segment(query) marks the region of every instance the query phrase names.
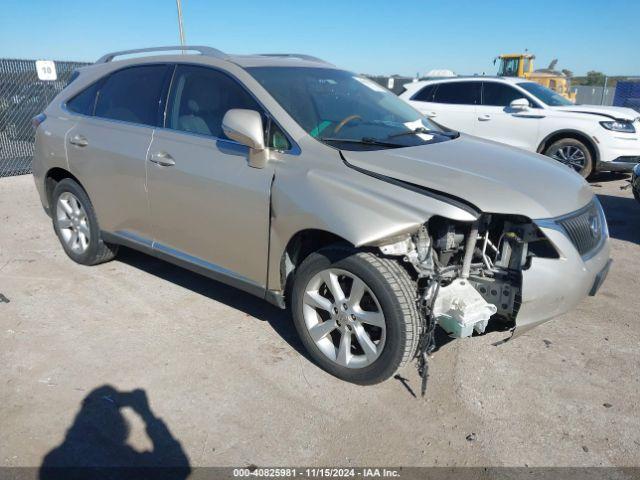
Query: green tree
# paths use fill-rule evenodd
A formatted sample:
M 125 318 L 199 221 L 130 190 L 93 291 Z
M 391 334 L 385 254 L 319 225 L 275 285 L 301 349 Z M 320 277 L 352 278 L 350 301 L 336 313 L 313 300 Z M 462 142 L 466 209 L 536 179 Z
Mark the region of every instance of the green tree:
M 605 76 L 602 72 L 594 71 L 589 71 L 587 74 L 586 78 L 585 85 L 599 86 L 603 85 L 605 80 Z

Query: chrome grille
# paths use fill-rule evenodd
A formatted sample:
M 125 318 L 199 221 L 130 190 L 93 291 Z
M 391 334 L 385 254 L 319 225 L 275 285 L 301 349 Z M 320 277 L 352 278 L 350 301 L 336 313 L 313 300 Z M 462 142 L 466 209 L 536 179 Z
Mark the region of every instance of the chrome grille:
M 584 256 L 599 246 L 605 234 L 606 227 L 604 224 L 605 220 L 596 202 L 592 202 L 587 207 L 560 219 L 558 221 L 580 254 Z

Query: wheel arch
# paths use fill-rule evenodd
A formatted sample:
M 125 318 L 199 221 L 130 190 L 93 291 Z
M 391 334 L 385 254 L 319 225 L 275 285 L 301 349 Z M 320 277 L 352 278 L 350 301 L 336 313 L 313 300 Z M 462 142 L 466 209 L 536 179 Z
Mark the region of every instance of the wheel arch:
M 281 290 L 286 292 L 289 287 L 295 271 L 302 262 L 311 254 L 325 247 L 332 245 L 342 244 L 350 247 L 354 247 L 353 243 L 338 235 L 329 231 L 316 228 L 307 228 L 294 233 L 287 243 L 284 250 L 281 255 L 279 264 L 280 270 L 280 284 Z
M 594 167 L 599 163 L 599 152 L 596 144 L 593 139 L 583 132 L 572 129 L 561 129 L 553 132 L 549 134 L 542 140 L 537 149 L 536 152 L 542 154 L 546 148 L 561 139 L 570 138 L 580 141 L 586 145 L 592 155 Z
M 45 175 L 45 181 L 44 181 L 46 197 L 48 205 L 50 211 L 52 207 L 52 198 L 53 192 L 57 184 L 64 179 L 68 178 L 74 180 L 86 193 L 86 190 L 78 178 L 71 173 L 67 170 L 59 167 L 54 167 L 49 169 Z

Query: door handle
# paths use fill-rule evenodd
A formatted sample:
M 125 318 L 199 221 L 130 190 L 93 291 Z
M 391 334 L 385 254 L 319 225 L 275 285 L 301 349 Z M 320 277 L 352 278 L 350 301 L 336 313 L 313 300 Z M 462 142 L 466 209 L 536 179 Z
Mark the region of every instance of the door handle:
M 432 111 L 424 113 L 426 114 L 424 115 L 429 118 L 432 118 L 437 116 L 437 112 Z
M 80 135 L 75 135 L 69 139 L 69 143 L 76 146 L 80 147 L 84 147 L 88 145 L 88 141 L 84 136 Z
M 175 165 L 175 162 L 171 155 L 164 151 L 162 152 L 157 152 L 153 154 L 149 157 L 149 161 L 150 161 L 161 166 L 171 166 Z
M 490 121 L 491 119 L 491 115 L 487 114 L 482 114 L 484 115 L 480 115 L 478 118 L 479 121 Z

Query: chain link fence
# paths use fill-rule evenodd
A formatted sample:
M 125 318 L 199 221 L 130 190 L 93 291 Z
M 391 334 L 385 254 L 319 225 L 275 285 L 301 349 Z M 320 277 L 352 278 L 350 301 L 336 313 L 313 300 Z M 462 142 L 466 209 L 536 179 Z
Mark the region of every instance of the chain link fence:
M 31 172 L 31 161 L 34 150 L 34 130 L 31 124 L 31 119 L 36 115 L 42 112 L 51 101 L 67 84 L 72 73 L 76 68 L 86 65 L 86 63 L 72 62 L 55 62 L 57 76 L 57 80 L 51 81 L 39 80 L 35 60 L 7 59 L 0 59 L 0 177 L 26 174 Z

